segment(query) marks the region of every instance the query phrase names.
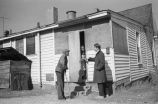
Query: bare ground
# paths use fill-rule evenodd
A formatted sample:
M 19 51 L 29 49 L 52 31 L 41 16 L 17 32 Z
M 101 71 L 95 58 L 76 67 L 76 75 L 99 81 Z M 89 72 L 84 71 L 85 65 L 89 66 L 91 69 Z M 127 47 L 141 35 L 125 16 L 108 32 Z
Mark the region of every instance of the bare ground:
M 158 87 L 156 86 L 151 86 L 150 84 L 144 83 L 146 84 L 137 85 L 128 89 L 123 89 L 118 91 L 113 95 L 107 98 L 103 99 L 96 99 L 96 97 L 98 94 L 97 92 L 93 91 L 90 95 L 86 96 L 76 96 L 75 98 L 66 100 L 67 101 L 61 101 L 57 100 L 57 94 L 55 88 L 43 89 L 36 89 L 29 91 L 11 91 L 8 89 L 0 89 L 0 104 L 158 104 Z M 65 95 L 69 95 L 70 89 L 72 92 L 73 87 L 67 84 L 66 83 L 65 94 Z

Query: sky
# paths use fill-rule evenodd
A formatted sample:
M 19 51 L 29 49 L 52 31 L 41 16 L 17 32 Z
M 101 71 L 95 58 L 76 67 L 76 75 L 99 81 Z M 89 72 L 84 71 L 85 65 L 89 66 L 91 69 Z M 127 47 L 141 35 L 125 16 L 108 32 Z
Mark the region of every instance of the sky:
M 12 29 L 12 32 L 18 32 L 36 27 L 38 21 L 42 25 L 44 25 L 52 23 L 52 14 L 53 12 L 51 11 L 53 6 L 57 7 L 58 9 L 59 21 L 67 19 L 66 18 L 66 12 L 70 10 L 74 10 L 77 12 L 77 16 L 81 16 L 87 14 L 92 13 L 96 11 L 96 8 L 100 8 L 98 9 L 103 10 L 109 9 L 114 11 L 117 12 L 128 9 L 136 7 L 147 4 L 152 3 L 153 7 L 153 13 L 155 20 L 158 26 L 158 0 L 0 0 L 0 17 L 4 17 L 7 18 L 4 22 L 4 29 L 7 30 Z M 0 34 L 4 33 L 3 32 L 3 25 L 2 18 L 0 18 Z

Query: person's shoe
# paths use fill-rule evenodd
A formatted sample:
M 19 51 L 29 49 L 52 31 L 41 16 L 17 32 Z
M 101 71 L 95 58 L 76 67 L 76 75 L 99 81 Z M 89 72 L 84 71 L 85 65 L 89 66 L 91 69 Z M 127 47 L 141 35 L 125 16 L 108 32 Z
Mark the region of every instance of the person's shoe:
M 62 98 L 58 98 L 58 100 L 66 100 L 66 98 L 64 97 Z
M 65 100 L 68 98 L 64 97 Z
M 98 96 L 95 98 L 100 99 L 104 99 L 104 96 Z
M 107 98 L 110 96 L 107 94 L 106 97 Z

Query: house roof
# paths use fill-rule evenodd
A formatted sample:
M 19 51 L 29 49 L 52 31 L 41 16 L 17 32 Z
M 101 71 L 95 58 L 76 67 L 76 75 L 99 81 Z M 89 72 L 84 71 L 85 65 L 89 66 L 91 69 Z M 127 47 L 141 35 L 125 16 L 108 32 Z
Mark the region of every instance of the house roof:
M 130 9 L 125 10 L 120 12 L 119 13 L 125 16 L 140 22 L 140 23 L 144 25 L 149 26 L 152 28 L 153 28 L 153 24 L 152 9 L 152 4 L 148 4 L 146 5 L 145 5 L 137 7 Z
M 4 37 L 0 38 L 0 41 L 9 39 L 14 38 L 19 36 L 28 35 L 31 33 L 37 32 L 50 29 L 58 28 L 72 25 L 80 23 L 87 21 L 89 21 L 104 17 L 104 16 L 108 15 L 107 12 L 109 11 L 105 10 L 102 10 L 102 11 L 89 14 L 79 17 L 75 18 L 76 19 L 72 19 L 56 22 L 58 23 L 54 23 L 39 27 L 40 28 L 35 28 L 19 32 L 10 34 L 8 37 Z M 92 17 L 94 18 L 91 18 Z
M 107 18 L 111 17 L 111 14 L 118 14 L 118 15 L 127 19 L 129 19 L 141 25 L 142 25 L 141 22 L 139 22 L 135 19 L 129 17 L 123 14 L 123 12 L 120 12 L 120 13 L 109 10 L 103 10 L 101 11 L 92 13 L 78 17 L 74 19 L 72 19 L 56 22 L 58 23 L 54 23 L 39 27 L 40 28 L 35 28 L 19 32 L 15 33 L 12 34 L 7 37 L 4 37 L 0 38 L 0 41 L 9 39 L 25 35 L 28 35 L 32 33 L 41 31 L 49 29 L 52 29 L 64 27 L 77 24 L 86 22 L 91 21 L 92 21 L 102 18 L 106 18 L 107 16 Z

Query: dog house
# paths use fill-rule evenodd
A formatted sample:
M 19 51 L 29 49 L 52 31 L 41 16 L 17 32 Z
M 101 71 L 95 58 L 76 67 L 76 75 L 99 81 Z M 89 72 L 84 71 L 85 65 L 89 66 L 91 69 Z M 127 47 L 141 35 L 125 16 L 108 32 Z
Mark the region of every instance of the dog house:
M 32 87 L 31 78 L 31 61 L 27 59 L 24 55 L 21 54 L 13 48 L 12 47 L 9 47 L 5 48 L 0 48 L 0 88 L 11 88 L 11 90 L 25 90 L 32 89 L 33 85 Z

